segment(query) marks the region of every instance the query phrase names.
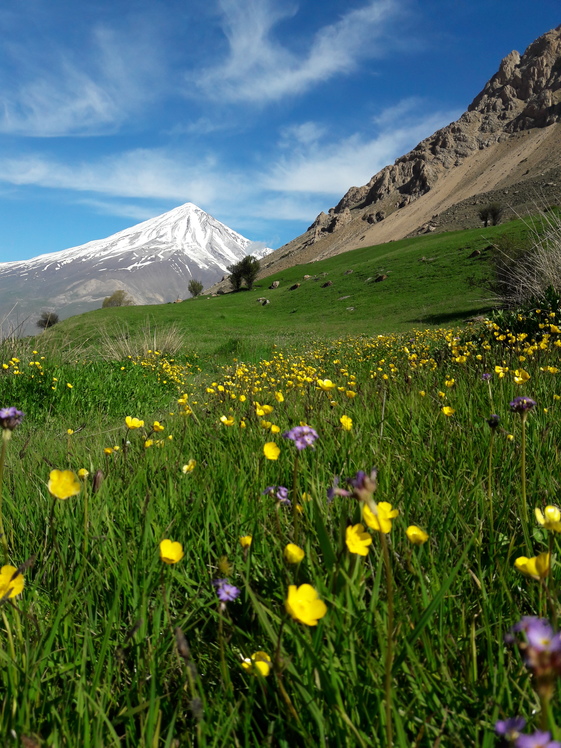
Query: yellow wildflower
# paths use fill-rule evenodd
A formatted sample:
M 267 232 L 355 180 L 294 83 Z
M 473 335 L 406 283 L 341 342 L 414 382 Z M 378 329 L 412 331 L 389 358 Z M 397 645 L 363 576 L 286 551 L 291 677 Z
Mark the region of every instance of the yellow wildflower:
M 270 460 L 277 460 L 280 454 L 280 449 L 275 442 L 267 442 L 263 447 L 263 452 L 265 457 Z
M 317 626 L 318 620 L 325 616 L 328 608 L 323 601 L 319 599 L 317 591 L 310 584 L 304 584 L 297 588 L 294 584 L 289 586 L 288 595 L 285 605 L 287 613 L 295 620 L 309 626 Z
M 249 658 L 245 658 L 242 662 L 242 668 L 251 673 L 260 675 L 266 678 L 269 674 L 272 666 L 272 662 L 270 656 L 263 651 L 257 651 Z
M 305 551 L 298 546 L 290 542 L 285 548 L 284 552 L 284 556 L 285 560 L 289 563 L 295 564 L 301 562 L 305 555 Z
M 131 430 L 137 429 L 144 426 L 144 421 L 137 418 L 132 418 L 134 417 L 126 416 L 125 420 L 127 428 Z
M 160 557 L 163 562 L 167 564 L 174 564 L 181 560 L 184 556 L 183 548 L 181 543 L 172 541 L 168 539 L 165 539 L 160 542 Z
M 443 414 L 449 417 L 453 415 L 455 411 L 452 407 L 448 406 L 445 406 L 441 409 Z
M 535 516 L 538 523 L 546 529 L 553 530 L 557 532 L 561 532 L 561 510 L 557 507 L 549 505 L 545 507 L 543 514 L 540 508 L 535 507 Z
M 252 542 L 252 536 L 248 535 L 240 537 L 240 543 L 243 549 L 244 548 L 248 548 L 251 546 Z
M 515 567 L 525 575 L 537 580 L 542 579 L 549 575 L 551 558 L 549 553 L 545 552 L 535 557 L 529 558 L 524 556 L 518 557 L 515 561 Z
M 51 494 L 57 498 L 63 500 L 80 493 L 81 485 L 77 477 L 73 471 L 69 470 L 62 471 L 60 470 L 54 470 L 50 472 L 48 484 L 48 489 Z
M 369 550 L 368 546 L 372 543 L 372 538 L 370 534 L 366 532 L 364 526 L 360 523 L 353 526 L 348 526 L 346 529 L 346 543 L 348 550 L 352 553 L 363 556 L 367 555 Z
M 367 525 L 374 530 L 382 532 L 387 535 L 392 529 L 392 520 L 399 515 L 399 510 L 392 509 L 392 505 L 388 502 L 382 501 L 376 505 L 377 514 L 373 513 L 367 503 L 363 504 L 363 518 Z
M 411 543 L 415 545 L 421 545 L 425 543 L 428 539 L 428 534 L 420 528 L 416 526 L 412 525 L 406 529 L 406 535 Z
M 24 587 L 25 582 L 23 574 L 19 573 L 17 568 L 11 565 L 5 565 L 0 570 L 0 599 L 12 598 L 20 594 Z
M 345 415 L 344 415 L 339 418 L 343 430 L 347 431 L 351 431 L 352 429 L 353 422 L 351 418 Z
M 190 459 L 189 462 L 182 467 L 182 471 L 184 474 L 192 472 L 195 468 L 197 463 L 194 459 Z

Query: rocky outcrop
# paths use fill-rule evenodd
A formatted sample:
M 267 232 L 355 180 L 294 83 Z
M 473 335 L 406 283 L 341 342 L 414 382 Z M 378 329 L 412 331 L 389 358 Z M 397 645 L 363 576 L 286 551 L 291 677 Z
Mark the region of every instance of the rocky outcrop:
M 337 205 L 327 213 L 321 212 L 309 229 L 308 243 L 318 241 L 327 233 L 333 233 L 358 216 L 369 223 L 376 223 L 394 211 L 404 207 L 429 191 L 444 172 L 460 164 L 467 157 L 521 130 L 546 126 L 561 121 L 561 25 L 533 42 L 522 56 L 514 50 L 503 59 L 498 70 L 460 118 L 421 142 L 413 150 L 379 172 L 364 186 L 350 188 Z

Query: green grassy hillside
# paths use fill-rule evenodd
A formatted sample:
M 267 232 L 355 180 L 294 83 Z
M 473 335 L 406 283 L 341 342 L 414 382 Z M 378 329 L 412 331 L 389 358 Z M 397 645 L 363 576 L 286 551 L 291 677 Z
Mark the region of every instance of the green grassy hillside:
M 330 338 L 352 334 L 371 334 L 401 332 L 414 328 L 456 323 L 477 314 L 483 314 L 491 310 L 490 293 L 486 285 L 491 273 L 489 245 L 505 232 L 519 236 L 531 230 L 524 221 L 513 221 L 501 226 L 422 236 L 355 250 L 320 262 L 298 265 L 257 282 L 253 290 L 213 297 L 206 296 L 176 304 L 102 309 L 68 319 L 46 333 L 54 342 L 66 340 L 104 347 L 109 339 L 137 336 L 149 326 L 152 331 L 167 328 L 172 324 L 186 336 L 187 346 L 205 355 L 210 353 L 263 352 L 262 346 L 309 334 Z M 271 302 L 264 307 L 257 301 L 262 296 Z M 269 291 L 270 284 L 277 279 L 280 287 Z M 374 281 L 378 276 L 388 276 L 382 282 Z M 300 287 L 291 291 L 290 286 L 300 282 Z M 482 253 L 475 257 L 470 256 L 477 249 Z M 333 285 L 322 288 L 329 280 Z

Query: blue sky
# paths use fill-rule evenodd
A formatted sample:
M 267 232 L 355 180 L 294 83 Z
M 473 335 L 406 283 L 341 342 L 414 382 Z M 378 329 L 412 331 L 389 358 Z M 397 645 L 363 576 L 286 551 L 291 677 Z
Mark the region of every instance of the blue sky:
M 2 0 L 0 18 L 0 261 L 20 260 L 102 238 L 190 200 L 251 240 L 277 247 L 303 232 L 319 212 L 335 205 L 349 187 L 366 183 L 372 175 L 430 134 L 460 116 L 512 48 L 522 52 L 537 37 L 561 23 L 559 0 L 496 0 L 158 0 Z

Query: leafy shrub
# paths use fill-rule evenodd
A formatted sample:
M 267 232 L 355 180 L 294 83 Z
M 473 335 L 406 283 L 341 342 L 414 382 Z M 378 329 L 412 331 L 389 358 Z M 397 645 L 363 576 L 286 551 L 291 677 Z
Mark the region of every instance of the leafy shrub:
M 123 290 L 117 290 L 110 296 L 105 298 L 102 304 L 102 308 L 116 307 L 134 305 L 134 300 Z

